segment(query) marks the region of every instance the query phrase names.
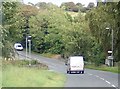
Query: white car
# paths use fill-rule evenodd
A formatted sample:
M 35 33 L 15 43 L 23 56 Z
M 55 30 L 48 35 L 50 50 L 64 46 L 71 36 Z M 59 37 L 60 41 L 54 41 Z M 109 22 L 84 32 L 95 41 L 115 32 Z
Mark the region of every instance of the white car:
M 15 49 L 19 51 L 22 51 L 23 50 L 23 46 L 19 43 L 15 43 L 14 46 Z

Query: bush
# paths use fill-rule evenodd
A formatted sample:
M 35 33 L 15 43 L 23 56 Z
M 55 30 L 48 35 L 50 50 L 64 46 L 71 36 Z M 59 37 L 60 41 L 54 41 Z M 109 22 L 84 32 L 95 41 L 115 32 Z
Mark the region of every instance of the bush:
M 42 63 L 40 63 L 36 60 L 30 60 L 32 61 L 26 60 L 13 60 L 7 61 L 3 60 L 2 65 L 3 63 L 3 68 L 4 70 L 7 66 L 11 66 L 12 64 L 12 66 L 25 67 L 29 67 L 29 62 L 31 65 L 30 67 L 33 68 L 31 67 L 35 67 L 39 69 L 48 69 L 48 66 Z
M 31 62 L 31 66 L 32 65 L 38 64 L 38 61 L 36 60 L 32 60 Z

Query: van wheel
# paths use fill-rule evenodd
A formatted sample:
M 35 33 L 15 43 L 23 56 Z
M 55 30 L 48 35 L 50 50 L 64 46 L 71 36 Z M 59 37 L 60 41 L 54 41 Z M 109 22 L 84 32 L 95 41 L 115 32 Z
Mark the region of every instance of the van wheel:
M 81 74 L 81 71 L 77 72 L 80 74 Z
M 82 74 L 84 74 L 84 71 L 82 71 Z
M 69 74 L 69 71 L 67 71 L 67 74 Z

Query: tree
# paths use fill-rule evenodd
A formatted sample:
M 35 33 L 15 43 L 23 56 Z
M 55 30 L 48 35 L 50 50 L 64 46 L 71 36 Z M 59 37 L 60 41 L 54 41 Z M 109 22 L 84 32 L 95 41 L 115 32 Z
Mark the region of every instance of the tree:
M 47 3 L 43 2 L 39 2 L 36 4 L 34 5 L 40 8 L 38 9 L 46 9 L 47 7 Z
M 72 2 L 64 2 L 66 3 L 62 3 L 60 7 L 65 10 L 68 11 L 78 12 L 78 9 L 76 5 Z
M 18 25 L 21 27 L 21 32 L 22 30 L 21 35 L 22 35 L 21 38 L 21 42 L 24 47 L 27 47 L 25 46 L 26 42 L 26 36 L 29 35 L 30 35 L 30 29 L 31 27 L 29 23 L 30 21 L 29 20 L 32 16 L 36 16 L 38 12 L 37 6 L 36 8 L 35 5 L 29 5 L 21 4 L 19 8 L 19 17 L 21 17 L 21 22 L 20 20 L 18 21 L 22 24 Z
M 108 2 L 110 3 L 100 4 L 98 6 L 87 13 L 86 17 L 88 16 L 90 17 L 88 17 L 90 22 L 89 25 L 91 32 L 96 39 L 97 39 L 99 44 L 101 45 L 103 49 L 103 54 L 104 52 L 106 57 L 108 56 L 107 52 L 109 51 L 107 50 L 111 50 L 111 36 L 112 30 L 110 29 L 113 29 L 114 33 L 114 55 L 116 54 L 115 50 L 116 51 L 115 47 L 116 49 L 115 43 L 116 45 L 117 39 L 116 41 L 117 37 L 116 39 L 117 35 L 116 37 L 117 32 L 116 27 L 116 20 L 115 22 L 116 16 L 116 11 L 115 13 L 116 9 L 116 4 L 118 3 L 112 3 Z M 107 27 L 111 28 L 108 30 L 106 30 L 106 26 Z M 117 57 L 118 56 L 114 56 L 116 60 Z
M 90 2 L 87 7 L 88 10 L 92 9 L 95 5 L 93 2 Z
M 86 6 L 85 8 L 84 5 L 80 3 L 77 3 L 76 5 L 78 8 L 78 10 L 84 13 L 85 13 L 87 9 L 86 10 Z
M 12 36 L 12 32 L 13 33 L 15 34 L 15 30 L 14 30 L 16 23 L 13 22 L 16 22 L 16 18 L 13 16 L 15 16 L 17 11 L 18 5 L 19 2 L 2 2 L 3 9 L 2 16 L 3 14 L 2 18 L 3 16 L 2 21 L 3 23 L 2 28 L 3 29 L 1 29 L 3 33 L 2 34 L 2 46 L 3 44 L 2 49 L 2 56 L 8 58 L 10 58 L 14 56 L 14 52 L 12 44 L 11 45 L 12 39 L 11 38 L 16 36 Z M 13 27 L 14 25 L 14 29 Z
M 120 44 L 120 17 L 119 18 L 120 14 L 120 0 L 117 5 L 117 10 L 118 12 L 116 21 L 117 20 L 118 33 L 117 35 L 117 47 L 118 49 L 117 51 L 118 55 L 117 53 L 118 59 L 119 62 L 120 60 L 120 45 L 119 46 L 118 44 Z
M 32 16 L 30 19 L 31 30 L 31 34 L 33 38 L 34 50 L 41 53 L 47 52 L 54 53 L 61 53 L 63 49 L 62 50 L 63 45 L 62 40 L 63 38 L 62 37 L 63 31 L 69 26 L 65 26 L 71 22 L 68 22 L 63 11 L 61 9 L 54 5 L 49 5 L 49 7 L 44 10 L 39 10 L 39 12 L 36 16 Z

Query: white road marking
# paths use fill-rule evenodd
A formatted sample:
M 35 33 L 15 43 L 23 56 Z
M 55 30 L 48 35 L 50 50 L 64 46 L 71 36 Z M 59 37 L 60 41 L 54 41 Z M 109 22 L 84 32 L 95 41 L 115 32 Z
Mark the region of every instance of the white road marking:
M 96 75 L 94 75 L 97 77 L 100 77 Z
M 106 80 L 105 82 L 107 82 L 108 84 L 112 84 L 110 82 Z
M 94 75 L 92 74 L 88 73 L 90 74 L 88 75 Z
M 100 78 L 100 79 L 105 80 L 104 78 Z
M 112 85 L 112 87 L 117 87 L 114 85 Z
M 110 82 L 101 77 L 97 75 L 95 75 L 93 76 L 97 77 L 109 84 L 113 87 L 117 88 L 116 87 L 116 86 L 111 84 Z M 87 75 L 92 75 L 94 74 L 87 73 L 89 74 Z

